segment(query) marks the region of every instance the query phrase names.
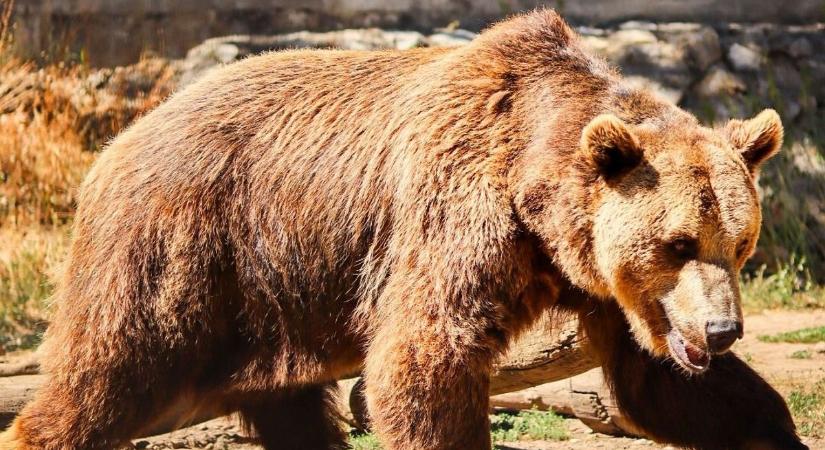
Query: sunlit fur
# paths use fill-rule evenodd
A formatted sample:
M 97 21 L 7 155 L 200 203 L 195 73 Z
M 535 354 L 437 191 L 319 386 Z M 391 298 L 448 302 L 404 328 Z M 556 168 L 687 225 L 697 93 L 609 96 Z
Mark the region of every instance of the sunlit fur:
M 687 327 L 700 306 L 716 312 L 717 304 L 733 305 L 733 286 L 710 289 L 702 268 L 669 269 L 654 255 L 657 241 L 680 228 L 703 233 L 704 256 L 732 265 L 727 254 L 734 238 L 756 235 L 759 221 L 752 181 L 727 134 L 748 146 L 773 140 L 751 137 L 752 122 L 739 123 L 724 133 L 700 127 L 691 116 L 644 91 L 628 88 L 614 71 L 582 50 L 575 35 L 553 11 L 538 11 L 497 25 L 463 48 L 375 52 L 301 51 L 264 54 L 214 71 L 137 122 L 104 150 L 82 186 L 70 254 L 55 297 L 56 308 L 43 349 L 49 380 L 0 441 L 0 450 L 112 449 L 147 430 L 174 405 L 238 413 L 267 448 L 342 448 L 345 444 L 330 401 L 331 381 L 363 370 L 372 425 L 386 449 L 489 449 L 488 388 L 490 367 L 514 336 L 550 307 L 578 311 L 624 410 L 643 428 L 661 440 L 709 448 L 717 442 L 737 446 L 757 437 L 782 448 L 797 440 L 786 408 L 775 392 L 734 357 L 730 368 L 700 378 L 714 382 L 700 385 L 669 370 L 630 340 L 622 314 L 596 314 L 619 300 L 639 342 L 652 349 L 665 324 L 659 300 L 672 303 L 671 323 Z M 697 196 L 709 184 L 718 200 L 708 212 L 696 212 Z M 707 178 L 685 176 L 684 168 L 697 166 Z M 687 419 L 696 428 L 688 436 L 676 424 Z M 724 395 L 725 405 L 715 405 L 714 395 Z M 762 161 L 766 152 L 746 153 Z

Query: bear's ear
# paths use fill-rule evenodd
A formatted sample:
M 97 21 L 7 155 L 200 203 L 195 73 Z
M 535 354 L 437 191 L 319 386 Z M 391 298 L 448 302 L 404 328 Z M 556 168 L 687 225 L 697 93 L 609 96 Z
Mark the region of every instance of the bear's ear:
M 643 153 L 637 138 L 618 117 L 610 114 L 602 114 L 593 119 L 584 129 L 582 133 L 581 144 L 582 150 L 589 162 L 605 180 L 614 180 L 633 169 L 642 161 Z
M 773 109 L 766 109 L 755 117 L 746 121 L 732 120 L 725 126 L 725 132 L 733 147 L 739 152 L 751 173 L 755 173 L 761 164 L 775 154 L 781 148 L 784 132 L 780 117 Z

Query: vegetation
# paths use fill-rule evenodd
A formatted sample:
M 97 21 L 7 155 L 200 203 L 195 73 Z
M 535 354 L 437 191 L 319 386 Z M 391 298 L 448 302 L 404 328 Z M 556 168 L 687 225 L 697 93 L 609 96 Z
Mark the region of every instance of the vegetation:
M 68 231 L 75 210 L 77 188 L 105 142 L 137 117 L 163 100 L 174 88 L 176 71 L 164 60 L 145 59 L 127 68 L 93 70 L 80 64 L 54 63 L 39 67 L 33 63 L 18 60 L 8 50 L 12 44 L 11 0 L 0 0 L 0 351 L 30 347 L 37 343 L 47 320 L 46 304 L 52 290 L 54 277 L 67 249 Z
M 52 290 L 52 280 L 66 249 L 68 237 L 63 229 L 34 227 L 30 229 L 22 230 L 13 229 L 0 231 L 0 241 L 14 243 L 9 246 L 0 246 L 0 349 L 12 350 L 20 348 L 28 348 L 37 344 L 46 324 L 45 304 Z
M 373 434 L 360 432 L 351 432 L 349 442 L 352 450 L 381 450 L 382 448 L 377 438 Z
M 795 359 L 811 359 L 813 355 L 811 351 L 806 349 L 804 350 L 800 350 L 793 352 L 790 356 L 790 358 Z
M 758 339 L 763 342 L 775 343 L 779 342 L 792 343 L 808 343 L 806 344 L 821 342 L 825 342 L 825 326 L 806 328 L 794 331 L 781 333 L 774 335 L 764 335 L 758 336 Z
M 551 412 L 531 410 L 518 412 L 502 412 L 491 415 L 491 435 L 493 443 L 510 442 L 525 440 L 568 440 L 568 433 L 563 418 Z M 377 438 L 372 434 L 353 431 L 350 435 L 349 443 L 354 450 L 378 450 L 382 448 Z
M 564 419 L 553 413 L 534 410 L 509 413 L 504 412 L 491 416 L 491 430 L 493 442 L 502 442 L 524 440 L 566 440 L 568 436 L 564 423 Z
M 825 378 L 811 386 L 799 386 L 789 394 L 787 401 L 798 427 L 799 433 L 805 436 L 821 438 L 825 438 Z
M 788 262 L 783 264 L 776 264 L 774 272 L 769 274 L 765 265 L 750 273 L 745 273 L 741 279 L 743 305 L 747 312 L 752 312 L 770 309 L 794 309 L 821 308 L 825 307 L 825 287 L 816 284 L 806 263 L 805 259 L 791 256 Z

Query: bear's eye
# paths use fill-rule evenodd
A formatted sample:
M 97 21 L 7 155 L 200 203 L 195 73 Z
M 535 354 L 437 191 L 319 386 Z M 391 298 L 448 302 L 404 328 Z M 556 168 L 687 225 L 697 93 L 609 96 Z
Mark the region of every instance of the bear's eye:
M 736 255 L 737 259 L 742 259 L 747 251 L 750 245 L 749 240 L 745 239 L 738 244 L 736 250 Z
M 694 259 L 698 256 L 698 240 L 691 238 L 683 237 L 672 240 L 667 245 L 667 246 L 670 253 L 677 258 L 684 261 Z

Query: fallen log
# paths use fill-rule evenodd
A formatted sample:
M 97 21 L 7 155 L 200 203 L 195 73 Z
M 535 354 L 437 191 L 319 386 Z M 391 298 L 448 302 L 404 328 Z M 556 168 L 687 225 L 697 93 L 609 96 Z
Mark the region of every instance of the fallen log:
M 11 421 L 17 413 L 33 396 L 45 379 L 45 375 L 21 375 L 17 376 L 0 378 L 0 429 L 5 428 Z
M 494 396 L 568 378 L 585 372 L 598 366 L 598 362 L 590 355 L 585 337 L 578 332 L 578 321 L 574 316 L 545 315 L 517 339 L 493 371 L 490 384 L 490 393 Z M 368 422 L 365 401 L 362 391 L 364 382 L 353 380 L 348 380 L 340 383 L 345 418 L 350 425 L 360 429 L 368 429 Z
M 0 364 L 0 378 L 5 377 L 11 377 L 21 375 L 34 375 L 40 373 L 40 365 L 36 355 L 33 355 L 19 362 L 4 364 Z
M 502 397 L 498 395 L 535 387 L 546 383 L 559 381 L 585 372 L 597 366 L 597 362 L 589 354 L 586 341 L 578 331 L 577 321 L 573 317 L 561 318 L 544 317 L 518 339 L 495 369 L 491 379 L 492 405 L 498 407 L 509 405 L 521 410 L 536 407 L 566 414 L 598 417 L 604 421 L 602 409 L 596 407 L 609 399 L 605 394 L 592 401 L 592 411 L 588 411 L 583 400 L 555 388 L 543 388 L 539 391 Z M 5 427 L 30 399 L 45 380 L 46 374 L 0 377 L 0 428 Z M 343 413 L 349 424 L 361 428 L 367 427 L 368 422 L 363 397 L 360 393 L 363 384 L 356 379 L 340 381 Z M 208 412 L 186 420 L 173 417 L 153 427 L 151 435 L 171 431 L 178 427 L 214 418 Z M 0 365 L 0 373 L 35 373 L 38 366 L 34 360 L 19 363 L 14 367 Z M 553 408 L 541 406 L 557 402 L 557 407 Z M 578 406 L 572 404 L 573 400 L 582 404 Z M 557 396 L 560 400 L 553 400 L 552 396 Z
M 600 365 L 591 355 L 585 337 L 578 331 L 578 320 L 573 316 L 555 316 L 545 315 L 532 327 L 516 340 L 500 363 L 496 365 L 491 380 L 490 390 L 492 395 L 520 390 L 546 383 L 565 379 L 585 372 Z
M 643 436 L 642 432 L 623 416 L 604 382 L 600 369 L 593 369 L 585 373 L 568 379 L 545 384 L 514 392 L 491 396 L 491 405 L 494 409 L 505 410 L 531 410 L 552 411 L 560 415 L 577 418 L 594 431 L 605 434 L 620 436 Z

